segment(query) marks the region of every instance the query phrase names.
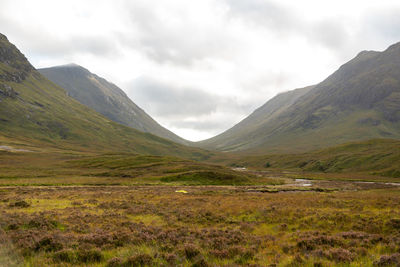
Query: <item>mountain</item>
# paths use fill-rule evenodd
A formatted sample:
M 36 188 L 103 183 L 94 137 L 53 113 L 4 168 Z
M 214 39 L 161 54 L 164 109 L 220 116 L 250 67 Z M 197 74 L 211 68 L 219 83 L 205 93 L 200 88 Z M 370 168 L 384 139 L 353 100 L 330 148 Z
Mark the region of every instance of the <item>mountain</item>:
M 232 128 L 217 136 L 196 144 L 202 147 L 216 149 L 224 151 L 238 151 L 245 150 L 262 153 L 279 152 L 299 152 L 317 149 L 352 141 L 358 141 L 377 138 L 383 138 L 400 139 L 400 43 L 396 43 L 383 52 L 369 51 L 364 51 L 342 66 L 328 78 L 316 85 L 279 94 Z
M 82 67 L 75 64 L 66 65 L 40 69 L 38 71 L 48 79 L 65 89 L 68 95 L 83 104 L 93 109 L 108 118 L 114 121 L 136 129 L 141 131 L 146 132 L 183 144 L 189 143 L 160 125 L 139 107 L 119 88 L 113 84 Z
M 197 158 L 206 157 L 208 152 L 184 146 L 148 133 L 144 133 L 112 121 L 93 110 L 83 105 L 67 95 L 64 89 L 50 81 L 38 72 L 28 61 L 25 57 L 4 35 L 0 34 L 0 144 L 4 146 L 19 147 L 40 150 L 48 149 L 70 151 L 103 152 L 107 151 L 130 152 L 158 155 L 173 155 L 191 158 Z

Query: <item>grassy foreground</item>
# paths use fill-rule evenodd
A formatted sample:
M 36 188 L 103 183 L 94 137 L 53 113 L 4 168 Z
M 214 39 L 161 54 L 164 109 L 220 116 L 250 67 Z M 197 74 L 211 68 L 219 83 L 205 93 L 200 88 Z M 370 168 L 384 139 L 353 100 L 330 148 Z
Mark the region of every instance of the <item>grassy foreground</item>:
M 243 187 L 198 187 L 148 186 L 122 187 L 98 186 L 94 187 L 4 187 L 0 189 L 0 224 L 1 228 L 0 265 L 7 261 L 6 266 L 73 266 L 277 266 L 395 266 L 400 263 L 399 253 L 400 235 L 400 189 L 352 191 L 287 193 L 273 194 L 250 191 Z
M 397 266 L 400 262 L 400 189 L 398 185 L 383 183 L 359 183 L 336 178 L 321 180 L 321 175 L 330 173 L 316 173 L 320 180 L 305 181 L 292 179 L 304 173 L 276 171 L 269 167 L 262 171 L 244 170 L 169 156 L 154 156 L 131 153 L 96 153 L 48 150 L 29 152 L 16 150 L 12 152 L 2 150 L 0 154 L 0 266 L 219 266 Z M 387 177 L 392 182 L 397 178 Z

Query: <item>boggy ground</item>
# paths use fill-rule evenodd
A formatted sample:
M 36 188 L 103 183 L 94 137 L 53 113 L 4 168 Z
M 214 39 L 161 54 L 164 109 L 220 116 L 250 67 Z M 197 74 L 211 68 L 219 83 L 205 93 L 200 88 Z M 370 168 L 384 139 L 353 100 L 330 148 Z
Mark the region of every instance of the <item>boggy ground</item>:
M 315 191 L 270 193 L 250 187 L 242 186 L 122 186 L 0 187 L 0 265 L 9 266 L 25 265 L 30 266 L 179 266 L 372 266 L 397 266 L 400 261 L 400 188 L 387 186 L 383 189 L 374 185 L 364 184 L 356 190 L 348 186 L 336 186 L 339 190 L 322 192 Z M 181 189 L 188 193 L 178 193 Z

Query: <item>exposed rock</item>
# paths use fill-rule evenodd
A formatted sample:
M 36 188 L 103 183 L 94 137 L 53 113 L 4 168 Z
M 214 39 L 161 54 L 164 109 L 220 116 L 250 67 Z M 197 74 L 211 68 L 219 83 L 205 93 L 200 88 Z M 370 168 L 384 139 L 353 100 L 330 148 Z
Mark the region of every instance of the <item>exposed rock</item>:
M 6 84 L 0 84 L 0 95 L 1 95 L 12 98 L 16 98 L 16 97 L 18 94 L 12 87 Z
M 6 36 L 0 34 L 0 64 L 7 66 L 0 69 L 0 80 L 20 83 L 34 70 L 33 66 L 29 63 L 25 56 L 12 44 L 7 40 Z

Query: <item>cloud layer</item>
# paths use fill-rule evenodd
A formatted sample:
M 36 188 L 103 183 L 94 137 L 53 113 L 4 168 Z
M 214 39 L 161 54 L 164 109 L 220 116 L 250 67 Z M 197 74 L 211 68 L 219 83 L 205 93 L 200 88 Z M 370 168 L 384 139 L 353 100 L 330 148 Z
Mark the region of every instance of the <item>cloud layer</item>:
M 400 41 L 400 2 L 390 0 L 323 1 L 311 0 L 300 1 L 280 0 L 204 0 L 200 1 L 170 0 L 166 1 L 140 0 L 131 1 L 125 0 L 108 1 L 104 0 L 68 1 L 36 0 L 2 0 L 0 4 L 0 31 L 8 36 L 26 55 L 37 68 L 74 62 L 81 65 L 117 84 L 128 93 L 132 100 L 162 124 L 184 137 L 193 140 L 211 137 L 234 125 L 277 93 L 319 82 L 345 62 L 362 50 L 383 50 L 392 43 Z

